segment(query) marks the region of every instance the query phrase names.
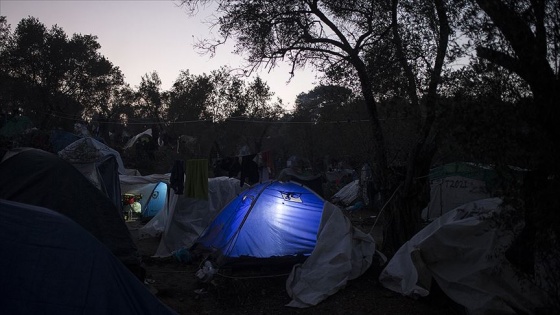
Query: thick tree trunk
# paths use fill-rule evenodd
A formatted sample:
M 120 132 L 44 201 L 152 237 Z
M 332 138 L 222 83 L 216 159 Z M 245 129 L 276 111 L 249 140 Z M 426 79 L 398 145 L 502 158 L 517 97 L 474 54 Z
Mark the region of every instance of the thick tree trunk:
M 387 221 L 385 225 L 382 251 L 390 257 L 397 251 L 400 246 L 406 242 L 421 229 L 420 211 L 428 204 L 430 197 L 430 188 L 428 175 L 431 167 L 432 159 L 436 151 L 436 146 L 434 141 L 430 141 L 425 143 L 418 143 L 409 156 L 405 177 L 401 183 L 393 192 L 394 196 L 391 199 L 387 207 Z
M 437 52 L 426 97 L 426 116 L 423 120 L 419 117 L 417 128 L 419 132 L 416 146 L 409 153 L 405 178 L 398 188 L 388 209 L 388 221 L 385 226 L 384 233 L 384 242 L 383 249 L 386 254 L 390 256 L 403 244 L 411 238 L 421 228 L 420 223 L 421 210 L 427 205 L 430 195 L 428 176 L 431 165 L 432 159 L 436 151 L 436 133 L 433 128 L 435 117 L 435 109 L 437 102 L 437 88 L 440 82 L 450 31 L 445 5 L 442 0 L 435 0 L 434 4 L 437 14 L 437 22 L 439 26 L 439 35 Z M 400 62 L 409 83 L 408 92 L 412 107 L 419 109 L 420 105 L 417 95 L 417 88 L 414 74 L 411 67 L 406 60 L 403 44 L 398 29 L 398 0 L 392 0 L 393 39 Z
M 560 137 L 560 126 L 558 122 L 560 115 L 560 107 L 558 101 L 560 94 L 560 81 L 547 60 L 546 30 L 544 22 L 545 10 L 545 1 L 539 0 L 531 1 L 534 20 L 532 25 L 505 2 L 498 0 L 476 0 L 479 5 L 487 14 L 509 43 L 515 52 L 515 57 L 487 47 L 477 47 L 478 56 L 517 74 L 529 84 L 533 94 L 538 125 L 543 136 L 538 139 L 540 150 L 534 153 L 537 163 L 525 179 L 521 198 L 525 217 L 525 225 L 524 229 L 508 252 L 508 257 L 519 269 L 531 274 L 535 271 L 535 256 L 540 256 L 539 268 L 543 274 L 548 274 L 548 278 L 540 278 L 544 285 L 554 289 L 548 292 L 550 306 L 556 309 L 560 308 L 557 266 L 557 257 L 551 259 L 542 259 L 560 251 L 557 239 L 560 234 L 560 217 L 557 213 L 560 206 L 558 195 L 560 188 L 560 145 L 558 145 Z M 556 261 L 552 264 L 547 262 Z
M 370 119 L 370 125 L 372 130 L 373 140 L 373 160 L 371 164 L 374 189 L 377 195 L 377 205 L 381 205 L 385 203 L 388 198 L 389 188 L 388 168 L 384 135 L 378 115 L 377 108 L 377 103 L 375 100 L 372 88 L 371 80 L 367 72 L 365 65 L 357 56 L 354 61 L 354 63 L 359 76 L 363 95 Z

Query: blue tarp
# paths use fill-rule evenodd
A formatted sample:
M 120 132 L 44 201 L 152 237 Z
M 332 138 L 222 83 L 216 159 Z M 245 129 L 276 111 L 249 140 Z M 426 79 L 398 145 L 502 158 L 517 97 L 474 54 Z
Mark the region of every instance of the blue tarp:
M 0 291 L 0 303 L 4 314 L 176 314 L 163 304 L 100 242 L 75 222 L 64 216 L 49 209 L 0 199 L 0 249 L 2 253 L 0 260 L 0 277 L 2 284 Z
M 273 181 L 255 185 L 242 193 L 225 207 L 202 234 L 192 247 L 196 250 L 207 250 L 217 254 L 218 263 L 228 264 L 239 258 L 252 258 L 265 259 L 279 257 L 308 257 L 315 247 L 319 225 L 325 201 L 313 191 L 298 183 Z
M 51 146 L 54 152 L 57 152 L 67 147 L 67 146 L 80 139 L 81 137 L 72 133 L 61 130 L 52 130 L 51 134 L 50 139 Z

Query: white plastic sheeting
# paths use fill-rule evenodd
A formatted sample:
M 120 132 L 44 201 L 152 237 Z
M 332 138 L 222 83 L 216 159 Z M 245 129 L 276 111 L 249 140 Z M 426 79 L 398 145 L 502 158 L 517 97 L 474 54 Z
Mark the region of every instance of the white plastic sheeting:
M 64 159 L 72 163 L 81 162 L 93 162 L 99 160 L 104 156 L 109 155 L 114 155 L 118 164 L 118 170 L 120 174 L 133 174 L 136 170 L 125 169 L 123 161 L 119 152 L 100 142 L 90 137 L 86 138 L 82 138 L 77 140 L 58 152 L 58 155 Z M 90 160 L 83 160 L 88 159 Z
M 391 290 L 409 296 L 416 297 L 429 295 L 432 277 L 452 300 L 464 306 L 470 314 L 498 314 L 533 313 L 535 309 L 543 304 L 543 293 L 530 282 L 515 274 L 513 267 L 505 257 L 505 251 L 510 246 L 515 232 L 497 227 L 494 220 L 488 219 L 493 215 L 503 210 L 499 207 L 502 201 L 498 198 L 489 198 L 468 203 L 443 215 L 424 228 L 400 248 L 382 272 L 379 278 L 382 285 Z
M 125 150 L 131 148 L 136 142 L 139 138 L 145 135 L 151 136 L 150 137 L 151 139 L 152 135 L 152 129 L 150 128 L 136 135 L 127 141 L 123 148 Z
M 363 274 L 371 265 L 375 251 L 375 243 L 373 237 L 353 227 L 350 221 L 339 208 L 330 203 L 326 202 L 323 211 L 316 246 L 312 253 L 303 264 L 298 264 L 294 266 L 291 273 L 286 282 L 286 289 L 292 301 L 286 306 L 302 308 L 316 305 L 328 297 L 334 294 L 344 287 L 348 281 L 356 278 Z
M 138 230 L 140 237 L 156 237 L 161 235 L 161 240 L 154 257 L 166 257 L 171 255 L 173 251 L 183 248 L 189 248 L 220 210 L 240 193 L 249 186 L 241 186 L 239 179 L 224 177 L 208 178 L 208 200 L 204 200 L 187 198 L 183 195 L 176 195 L 172 189 L 168 190 L 169 194 L 167 199 L 166 206 L 144 226 Z
M 422 212 L 422 219 L 430 221 L 462 205 L 472 201 L 490 198 L 491 194 L 488 189 L 485 181 L 479 179 L 475 179 L 462 176 L 448 176 L 448 177 L 436 179 L 430 181 L 430 193 L 431 199 L 428 205 Z
M 330 199 L 335 203 L 341 203 L 346 206 L 351 204 L 358 198 L 360 189 L 359 180 L 354 180 L 346 185 L 333 195 Z

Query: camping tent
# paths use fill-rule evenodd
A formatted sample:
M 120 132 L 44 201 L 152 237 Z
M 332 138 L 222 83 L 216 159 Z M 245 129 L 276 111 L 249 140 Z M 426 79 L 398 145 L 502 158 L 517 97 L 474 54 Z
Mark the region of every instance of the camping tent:
M 107 155 L 94 162 L 75 162 L 71 164 L 77 169 L 111 200 L 116 207 L 121 207 L 121 192 L 118 171 L 118 164 L 114 155 Z
M 142 142 L 143 141 L 149 142 L 152 138 L 152 129 L 150 128 L 134 136 L 130 139 L 127 142 L 124 146 L 123 149 L 128 149 L 134 146 L 138 141 Z
M 519 227 L 507 226 L 496 220 L 499 213 L 509 216 L 514 209 L 501 206 L 502 201 L 498 198 L 489 198 L 468 203 L 448 212 L 431 223 L 414 236 L 400 248 L 382 272 L 379 278 L 380 283 L 387 288 L 404 295 L 415 297 L 429 295 L 432 279 L 436 281 L 446 295 L 459 304 L 463 305 L 470 314 L 533 314 L 538 307 L 543 306 L 543 294 L 536 286 L 519 275 L 505 256 L 505 252 L 510 246 Z
M 58 151 L 58 155 L 73 165 L 100 190 L 108 196 L 117 207 L 121 208 L 121 189 L 119 181 L 119 174 L 135 174 L 137 170 L 123 168 L 125 167 L 119 152 L 100 142 L 90 137 L 84 138 L 79 138 L 62 149 Z
M 144 218 L 149 218 L 154 217 L 157 213 L 163 209 L 166 203 L 168 184 L 163 181 L 159 181 L 147 183 L 140 183 L 134 184 L 125 182 L 121 180 L 121 189 L 123 194 L 140 195 L 141 199 L 137 200 L 141 208 L 141 216 Z
M 430 201 L 428 205 L 422 212 L 422 218 L 428 222 L 463 204 L 473 201 L 491 197 L 497 179 L 496 172 L 491 168 L 486 166 L 470 163 L 457 162 L 443 165 L 432 169 L 429 174 L 430 186 Z
M 255 185 L 242 193 L 225 207 L 196 241 L 192 250 L 204 252 L 209 251 L 214 255 L 218 265 L 222 266 L 232 263 L 240 263 L 244 261 L 254 265 L 256 260 L 271 262 L 275 260 L 300 262 L 309 256 L 315 247 L 318 230 L 325 201 L 315 193 L 304 186 L 291 182 L 272 181 Z
M 37 149 L 21 148 L 23 149 L 9 151 L 6 158 L 0 163 L 0 198 L 47 208 L 65 215 L 79 224 L 109 248 L 118 259 L 133 270 L 140 266 L 140 260 L 137 249 L 119 210 L 106 195 L 97 188 L 74 167 L 70 163 L 51 153 Z
M 0 259 L 0 277 L 2 281 L 0 300 L 2 314 L 176 314 L 164 305 L 129 271 L 116 259 L 106 247 L 75 222 L 60 214 L 45 208 L 0 199 L 0 249 L 3 253 Z
M 318 195 L 307 187 L 295 182 L 285 182 L 273 181 L 255 185 L 241 194 L 224 207 L 191 248 L 195 252 L 209 253 L 209 257 L 221 268 L 241 264 L 252 267 L 270 263 L 293 267 L 292 271 L 285 284 L 292 301 L 287 306 L 304 308 L 315 305 L 345 286 L 347 281 L 362 275 L 371 265 L 375 251 L 375 244 L 372 236 L 356 229 L 339 208 L 325 201 Z M 301 261 L 303 264 L 293 264 Z
M 85 137 L 76 140 L 58 152 L 59 156 L 72 163 L 79 163 L 83 162 L 96 161 L 107 155 L 111 155 L 115 156 L 118 166 L 118 170 L 119 174 L 134 175 L 137 170 L 125 169 L 123 161 L 119 152 L 102 143 L 101 142 L 90 137 Z

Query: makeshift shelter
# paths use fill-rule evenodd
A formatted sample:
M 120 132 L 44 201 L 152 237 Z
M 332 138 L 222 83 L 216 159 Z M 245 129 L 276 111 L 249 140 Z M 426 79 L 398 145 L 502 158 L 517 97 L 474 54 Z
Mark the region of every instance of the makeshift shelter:
M 130 139 L 127 142 L 124 146 L 123 149 L 128 149 L 132 147 L 138 142 L 148 142 L 152 141 L 152 129 L 150 128 L 134 136 Z
M 430 186 L 430 201 L 428 205 L 422 212 L 422 218 L 428 222 L 440 216 L 457 207 L 469 202 L 492 197 L 492 193 L 495 187 L 497 178 L 496 173 L 492 168 L 476 164 L 470 163 L 457 162 L 443 165 L 432 169 L 429 174 Z
M 72 163 L 80 163 L 100 160 L 103 157 L 109 155 L 113 155 L 118 163 L 118 172 L 121 174 L 132 175 L 136 175 L 136 170 L 128 169 L 125 168 L 123 161 L 119 152 L 102 143 L 101 142 L 90 137 L 84 137 L 86 138 L 81 138 L 73 142 L 58 152 L 59 156 Z
M 374 239 L 371 235 L 363 232 L 353 226 L 351 221 L 345 216 L 339 208 L 326 201 L 322 213 L 321 222 L 317 234 L 317 239 L 315 247 L 310 255 L 303 264 L 295 264 L 286 282 L 287 293 L 293 300 L 286 306 L 302 308 L 316 305 L 345 287 L 348 281 L 360 277 L 372 264 L 376 252 Z M 379 255 L 380 260 L 384 265 L 385 261 L 384 255 Z
M 432 279 L 436 282 L 446 295 L 459 304 L 464 306 L 469 314 L 533 314 L 536 309 L 543 306 L 544 293 L 528 280 L 515 272 L 515 267 L 507 260 L 505 253 L 512 243 L 516 232 L 520 230 L 521 226 L 507 226 L 497 220 L 497 215 L 501 213 L 507 216 L 512 214 L 506 212 L 516 210 L 502 207 L 502 200 L 498 198 L 489 198 L 468 203 L 448 212 L 431 223 L 415 235 L 399 249 L 380 275 L 379 280 L 382 285 L 391 290 L 412 297 L 424 297 L 430 293 Z
M 243 191 L 248 188 L 248 185 L 241 186 L 238 179 L 224 177 L 208 178 L 208 199 L 200 199 L 190 198 L 185 195 L 179 195 L 172 189 L 168 189 L 168 195 L 163 210 L 159 211 L 149 222 L 139 229 L 139 234 L 141 238 L 161 236 L 160 243 L 154 256 L 159 257 L 168 257 L 175 251 L 184 248 L 189 248 L 200 235 L 220 210 Z M 121 176 L 121 183 L 126 180 L 134 180 L 125 176 Z M 162 178 L 158 175 L 158 179 L 143 177 L 146 180 L 150 180 L 155 181 Z M 169 174 L 166 174 L 166 182 L 169 182 Z
M 75 222 L 56 212 L 45 208 L 0 199 L 0 249 L 3 254 L 0 260 L 0 277 L 2 281 L 0 300 L 3 314 L 174 314 L 176 313 L 163 304 L 148 290 L 146 286 L 121 264 L 105 246 Z
M 140 257 L 126 225 L 120 214 L 120 209 L 102 192 L 97 188 L 74 167 L 70 163 L 51 153 L 37 149 L 21 148 L 22 149 L 9 151 L 0 164 L 0 198 L 47 208 L 60 213 L 75 221 L 99 240 L 122 262 L 130 268 L 136 270 L 140 265 Z
M 344 287 L 348 281 L 362 275 L 371 265 L 375 251 L 375 244 L 372 236 L 356 229 L 339 208 L 327 202 L 306 186 L 293 182 L 272 181 L 256 185 L 245 191 L 227 205 L 223 209 L 195 242 L 191 249 L 193 253 L 207 253 L 210 260 L 214 261 L 218 268 L 242 265 L 252 267 L 270 264 L 294 267 L 286 283 L 286 287 L 292 300 L 287 306 L 304 308 L 315 305 Z

